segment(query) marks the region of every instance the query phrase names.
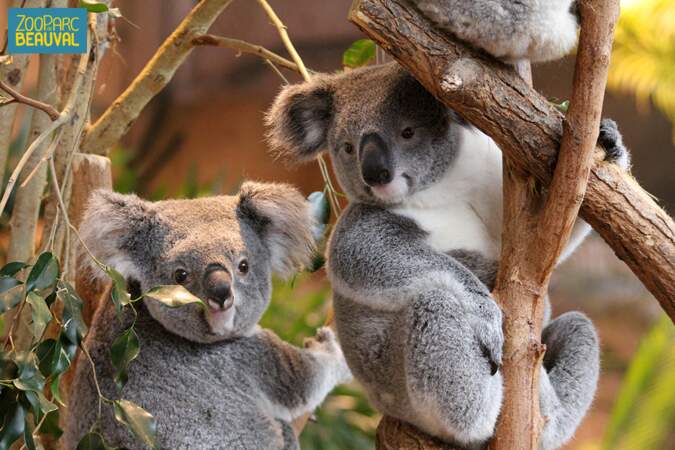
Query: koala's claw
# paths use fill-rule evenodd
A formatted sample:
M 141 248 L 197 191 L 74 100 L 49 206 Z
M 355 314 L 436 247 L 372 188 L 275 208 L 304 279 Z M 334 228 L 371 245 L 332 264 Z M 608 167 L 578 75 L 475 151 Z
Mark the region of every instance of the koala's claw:
M 306 338 L 304 342 L 304 348 L 311 349 L 317 347 L 322 347 L 328 350 L 337 345 L 337 339 L 333 331 L 328 327 L 320 327 L 317 331 L 314 337 Z
M 622 136 L 615 121 L 611 119 L 603 119 L 600 125 L 600 129 L 598 139 L 598 143 L 605 151 L 605 159 L 606 161 L 615 163 L 625 170 L 629 164 L 629 153 L 622 140 Z

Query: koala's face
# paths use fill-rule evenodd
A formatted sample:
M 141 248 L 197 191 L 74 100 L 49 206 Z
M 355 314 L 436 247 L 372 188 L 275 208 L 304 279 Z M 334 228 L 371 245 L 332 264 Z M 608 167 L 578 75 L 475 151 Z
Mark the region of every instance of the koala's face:
M 317 76 L 312 82 L 284 87 L 266 117 L 271 145 L 280 154 L 300 161 L 312 158 L 325 149 L 329 152 L 339 182 L 350 199 L 368 203 L 393 205 L 437 182 L 446 172 L 452 163 L 460 137 L 459 128 L 465 123 L 433 97 L 411 76 L 396 64 L 374 66 L 330 76 Z
M 182 285 L 206 304 L 206 308 L 196 304 L 171 309 L 152 299 L 144 301 L 152 316 L 171 332 L 197 342 L 211 342 L 249 334 L 269 304 L 272 272 L 288 275 L 307 262 L 313 250 L 312 223 L 306 202 L 296 190 L 285 185 L 274 184 L 244 183 L 240 195 L 184 200 L 171 200 L 152 203 L 144 201 L 135 196 L 98 191 L 91 197 L 81 228 L 82 237 L 95 256 L 107 265 L 114 267 L 141 293 L 160 285 Z

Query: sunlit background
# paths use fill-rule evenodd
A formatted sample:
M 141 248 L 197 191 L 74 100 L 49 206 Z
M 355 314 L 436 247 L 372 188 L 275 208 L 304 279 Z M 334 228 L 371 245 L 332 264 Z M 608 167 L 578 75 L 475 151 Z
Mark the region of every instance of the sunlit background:
M 266 65 L 254 57 L 219 48 L 197 48 L 172 82 L 150 105 L 114 154 L 115 188 L 122 192 L 134 191 L 147 198 L 190 197 L 235 191 L 244 178 L 285 181 L 298 185 L 306 193 L 322 189 L 321 175 L 314 164 L 291 170 L 267 156 L 263 135 L 262 116 L 283 81 Z M 586 311 L 598 326 L 601 338 L 603 370 L 594 406 L 567 449 L 675 449 L 675 331 L 671 322 L 663 318 L 657 303 L 598 236 L 593 236 L 556 272 L 551 293 L 555 314 L 574 309 Z M 634 175 L 669 211 L 675 206 L 675 161 L 673 124 L 675 120 L 675 0 L 632 0 L 622 2 L 623 10 L 617 31 L 604 115 L 616 119 L 633 154 Z M 100 113 L 124 89 L 194 4 L 191 0 L 115 0 L 125 19 L 117 21 L 118 41 L 111 47 L 99 72 L 94 114 Z M 346 20 L 350 0 L 271 0 L 308 67 L 320 71 L 341 71 L 342 52 L 363 35 Z M 302 433 L 303 449 L 373 449 L 374 430 L 379 419 L 356 384 L 337 389 Z M 290 282 L 276 282 L 273 304 L 262 321 L 282 337 L 298 345 L 324 322 L 331 294 L 323 272 L 300 275 Z M 215 24 L 212 33 L 251 41 L 283 54 L 277 32 L 253 1 L 236 0 Z M 535 87 L 557 102 L 569 97 L 574 59 L 570 57 L 533 68 Z M 13 167 L 27 139 L 30 109 L 20 108 L 9 167 Z M 35 89 L 36 67 L 34 63 L 24 88 L 28 94 Z M 3 226 L 0 238 L 5 251 L 7 227 Z M 5 11 L 7 0 L 0 0 L 0 11 Z M 5 15 L 0 13 L 0 28 L 4 29 Z M 300 79 L 289 73 L 291 83 Z

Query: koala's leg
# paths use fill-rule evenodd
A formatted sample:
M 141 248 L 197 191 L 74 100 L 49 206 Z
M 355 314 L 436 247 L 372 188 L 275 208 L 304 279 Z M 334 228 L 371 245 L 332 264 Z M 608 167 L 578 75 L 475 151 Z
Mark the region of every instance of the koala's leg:
M 630 152 L 624 144 L 616 122 L 610 119 L 603 119 L 600 125 L 600 129 L 597 143 L 605 150 L 605 161 L 615 164 L 623 170 L 627 170 L 630 165 Z M 569 240 L 560 257 L 558 263 L 564 261 L 581 243 L 591 231 L 590 225 L 580 218 L 577 218 L 571 233 Z
M 577 312 L 569 312 L 553 320 L 543 331 L 542 340 L 547 348 L 540 377 L 540 400 L 541 412 L 547 421 L 542 434 L 539 446 L 541 450 L 552 450 L 560 447 L 570 439 L 590 406 L 595 392 L 599 373 L 599 343 L 596 331 L 592 323 L 584 314 Z
M 501 352 L 501 316 L 491 321 L 485 320 L 478 329 L 473 321 L 459 306 L 464 299 L 453 298 L 457 294 L 448 289 L 434 289 L 419 295 L 406 311 L 408 335 L 405 352 L 407 386 L 410 401 L 419 420 L 416 424 L 429 432 L 447 440 L 451 440 L 463 445 L 479 445 L 493 434 L 502 399 L 502 377 L 497 365 L 485 347 L 486 338 L 491 335 L 500 336 L 495 342 Z
M 455 35 L 461 39 L 499 58 L 511 61 L 526 59 L 533 61 L 542 61 L 556 59 L 568 53 L 576 44 L 578 22 L 571 0 L 551 0 L 544 2 L 537 0 L 518 1 L 504 0 L 411 0 L 423 13 L 439 27 Z

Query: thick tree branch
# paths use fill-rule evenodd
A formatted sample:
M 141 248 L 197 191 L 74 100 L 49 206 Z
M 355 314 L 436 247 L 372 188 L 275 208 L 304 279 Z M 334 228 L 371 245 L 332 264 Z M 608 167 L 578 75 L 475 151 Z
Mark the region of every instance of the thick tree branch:
M 505 395 L 498 425 L 490 449 L 495 450 L 526 449 L 536 450 L 545 419 L 541 416 L 539 404 L 539 372 L 545 348 L 540 342 L 545 297 L 551 274 L 572 231 L 586 187 L 597 139 L 614 31 L 619 9 L 618 0 L 601 0 L 589 5 L 589 0 L 581 0 L 579 4 L 582 20 L 580 42 L 576 62 L 571 105 L 565 119 L 564 130 L 557 162 L 551 183 L 544 199 L 540 199 L 528 186 L 527 178 L 518 177 L 506 158 L 504 168 L 504 226 L 502 234 L 503 243 L 500 268 L 494 293 L 505 314 L 504 328 L 505 338 L 503 368 Z M 522 245 L 529 237 L 530 245 Z
M 165 41 L 145 67 L 128 87 L 87 131 L 82 140 L 81 147 L 81 152 L 107 155 L 112 146 L 124 135 L 146 106 L 170 81 L 177 70 L 194 48 L 192 39 L 207 32 L 211 25 L 232 0 L 203 0 L 196 4 L 190 13 Z
M 563 129 L 563 115 L 550 103 L 533 89 L 510 67 L 469 48 L 447 35 L 437 31 L 413 7 L 400 0 L 356 0 L 349 17 L 413 74 L 433 94 L 495 140 L 517 170 L 532 175 L 545 186 L 550 184 Z M 675 227 L 672 220 L 629 175 L 614 165 L 601 162 L 603 151 L 598 148 L 580 214 L 597 231 L 654 295 L 671 318 L 675 320 Z

